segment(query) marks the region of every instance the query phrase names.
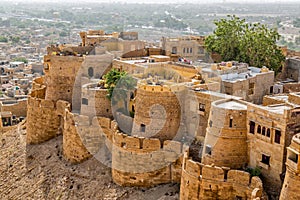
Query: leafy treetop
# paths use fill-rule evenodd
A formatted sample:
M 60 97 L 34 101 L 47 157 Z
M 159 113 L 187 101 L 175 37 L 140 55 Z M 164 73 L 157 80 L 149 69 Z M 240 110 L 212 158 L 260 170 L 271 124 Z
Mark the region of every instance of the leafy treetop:
M 283 62 L 285 58 L 280 48 L 277 46 L 276 41 L 280 39 L 280 35 L 278 33 L 276 29 L 270 29 L 265 25 L 258 23 L 247 23 L 245 19 L 241 19 L 233 15 L 233 16 L 227 15 L 228 19 L 222 19 L 214 22 L 217 27 L 213 33 L 206 38 L 205 43 L 208 51 L 213 52 L 220 54 L 223 60 L 228 61 L 236 60 L 236 61 L 248 63 L 252 66 L 259 67 L 265 66 L 272 69 L 277 73 L 279 72 Z

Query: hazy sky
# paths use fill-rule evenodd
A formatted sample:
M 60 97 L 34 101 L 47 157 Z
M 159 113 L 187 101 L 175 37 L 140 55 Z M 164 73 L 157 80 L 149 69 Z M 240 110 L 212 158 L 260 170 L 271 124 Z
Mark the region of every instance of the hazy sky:
M 238 3 L 266 3 L 275 2 L 280 3 L 295 2 L 299 2 L 300 4 L 300 0 L 64 0 L 64 2 L 90 2 L 100 2 L 98 3 L 105 2 L 107 3 L 112 2 L 132 3 L 183 3 L 187 2 L 194 3 L 220 3 L 224 2 L 231 3 L 231 2 Z M 6 1 L 17 2 L 25 2 L 23 1 L 30 2 L 63 2 L 60 0 L 8 0 Z

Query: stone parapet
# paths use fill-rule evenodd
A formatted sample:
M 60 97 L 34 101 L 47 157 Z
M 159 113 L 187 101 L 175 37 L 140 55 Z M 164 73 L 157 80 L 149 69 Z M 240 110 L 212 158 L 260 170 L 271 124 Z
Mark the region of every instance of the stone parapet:
M 249 173 L 244 171 L 237 170 L 233 170 L 229 168 L 223 168 L 209 165 L 205 165 L 194 161 L 188 158 L 188 152 L 185 152 L 183 160 L 182 173 L 180 193 L 180 200 L 191 199 L 233 199 L 237 198 L 246 199 L 261 199 L 262 195 L 263 187 L 262 182 L 259 177 L 255 176 L 251 178 Z
M 180 182 L 182 159 L 182 149 L 184 149 L 182 143 L 175 141 L 166 141 L 162 144 L 159 139 L 129 136 L 119 132 L 115 132 L 113 138 L 112 163 L 112 174 L 114 182 L 123 186 L 128 186 L 149 187 L 164 183 L 176 182 Z

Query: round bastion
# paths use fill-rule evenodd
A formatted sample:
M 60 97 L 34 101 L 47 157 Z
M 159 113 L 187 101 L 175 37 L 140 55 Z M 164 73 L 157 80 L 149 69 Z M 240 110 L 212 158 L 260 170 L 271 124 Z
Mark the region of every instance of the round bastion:
M 183 109 L 182 104 L 182 100 L 184 92 L 186 88 L 182 85 L 176 84 L 171 86 L 162 84 L 158 85 L 143 83 L 139 83 L 137 89 L 134 108 L 135 112 L 134 122 L 132 130 L 132 135 L 136 135 L 141 137 L 150 138 L 157 138 L 163 141 L 167 140 L 171 140 L 177 135 L 180 124 L 181 118 L 181 114 Z
M 231 99 L 227 99 L 223 100 L 219 100 L 212 103 L 211 107 L 210 116 L 208 120 L 208 125 L 207 132 L 205 140 L 202 158 L 202 162 L 205 164 L 214 164 L 221 167 L 229 167 L 233 169 L 239 169 L 245 166 L 247 162 L 247 145 L 246 141 L 247 129 L 246 123 L 247 115 L 247 105 L 243 102 L 237 100 Z

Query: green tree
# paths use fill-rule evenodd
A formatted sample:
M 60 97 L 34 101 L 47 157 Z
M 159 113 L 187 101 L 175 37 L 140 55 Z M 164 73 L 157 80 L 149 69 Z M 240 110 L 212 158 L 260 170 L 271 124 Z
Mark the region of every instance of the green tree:
M 29 61 L 25 58 L 20 57 L 18 58 L 13 59 L 13 61 L 18 62 L 23 62 L 27 64 L 28 62 Z
M 116 109 L 118 110 L 118 111 L 123 113 L 124 114 L 129 116 L 135 114 L 133 113 L 129 113 L 128 110 L 128 99 L 130 98 L 131 94 L 135 88 L 136 84 L 137 86 L 137 81 L 133 77 L 128 75 L 125 71 L 120 71 L 116 69 L 113 69 L 107 73 L 104 77 L 105 81 L 105 86 L 108 90 L 108 96 L 107 96 L 112 102 L 113 106 L 117 106 L 118 108 L 118 103 L 121 102 L 122 107 Z
M 20 41 L 20 37 L 18 36 L 13 36 L 12 35 L 11 40 L 13 43 L 18 43 Z
M 6 37 L 2 36 L 0 36 L 0 42 L 2 42 L 7 43 L 8 41 L 8 39 Z
M 105 82 L 105 86 L 108 90 L 108 94 L 107 98 L 111 100 L 114 88 L 116 87 L 116 85 L 121 78 L 122 77 L 126 75 L 126 72 L 124 71 L 120 71 L 116 69 L 114 69 L 110 70 L 106 75 L 104 75 Z
M 276 29 L 268 29 L 265 25 L 258 23 L 247 23 L 245 19 L 241 19 L 235 16 L 228 15 L 229 19 L 222 19 L 218 21 L 215 21 L 216 28 L 212 35 L 210 35 L 206 38 L 205 42 L 208 51 L 213 52 L 219 53 L 224 61 L 229 61 L 234 60 L 248 63 L 252 66 L 259 67 L 265 66 L 272 69 L 277 73 L 279 72 L 283 62 L 285 58 L 281 50 L 275 43 L 281 38 Z

